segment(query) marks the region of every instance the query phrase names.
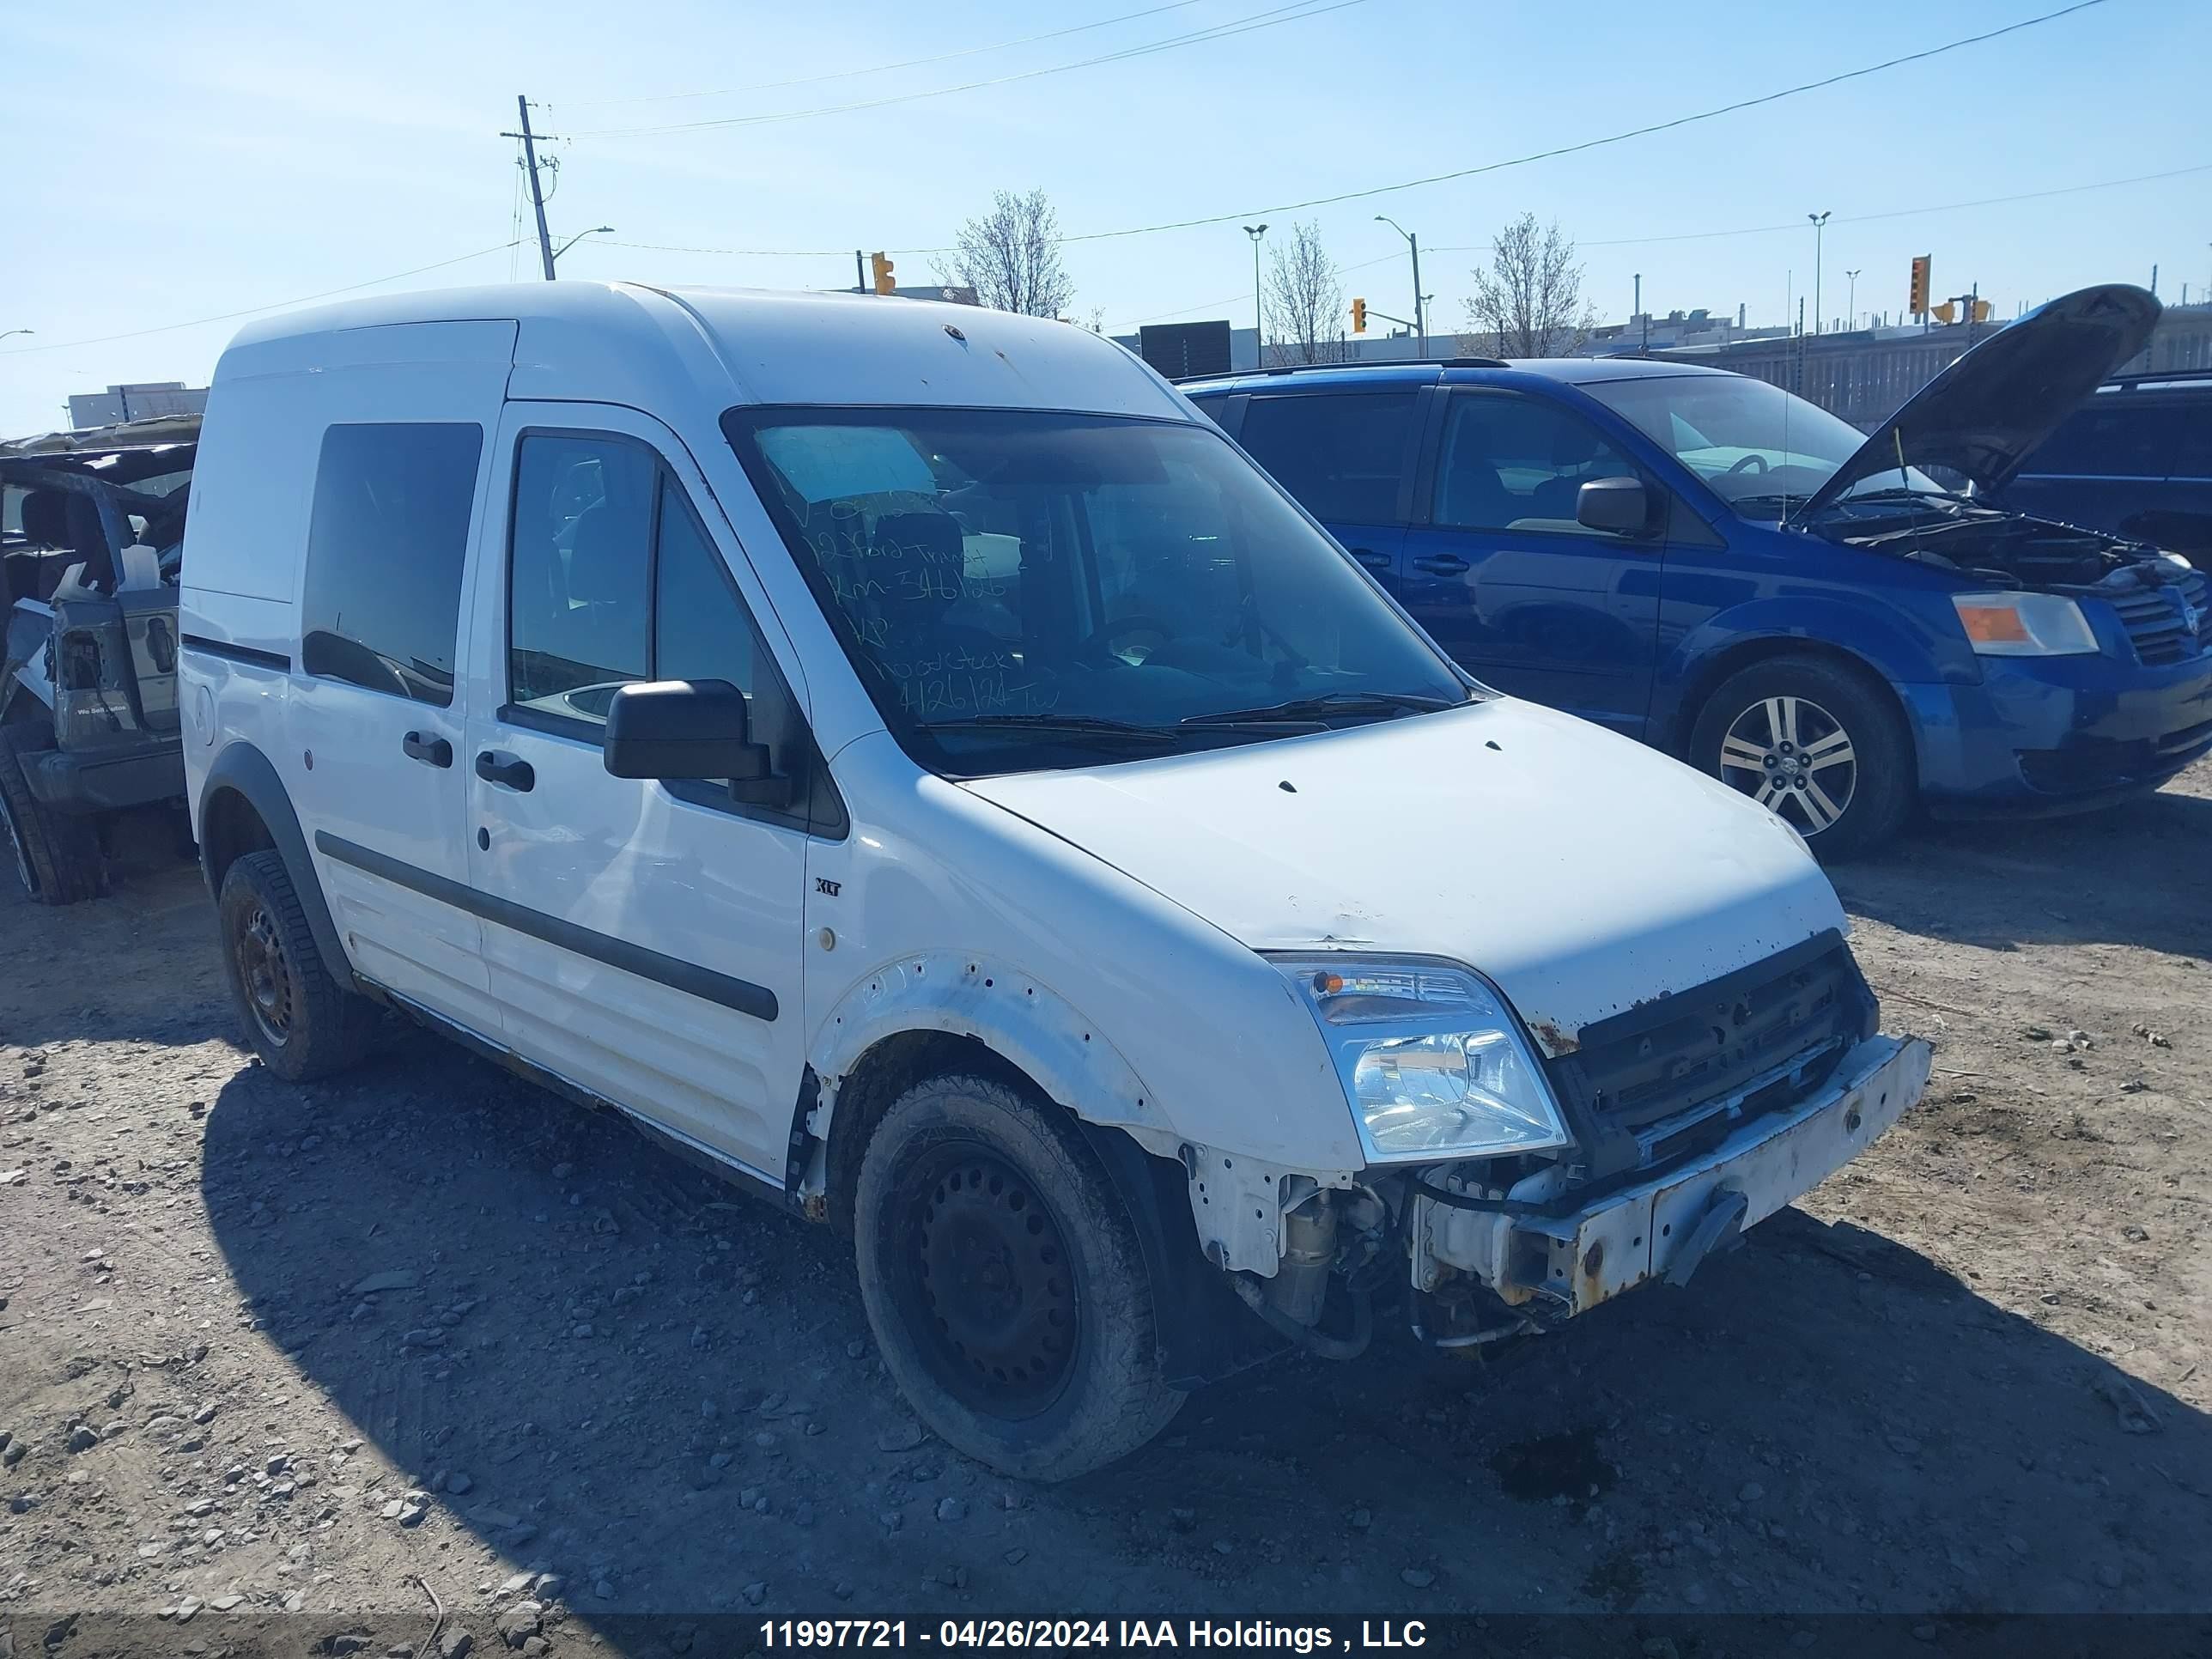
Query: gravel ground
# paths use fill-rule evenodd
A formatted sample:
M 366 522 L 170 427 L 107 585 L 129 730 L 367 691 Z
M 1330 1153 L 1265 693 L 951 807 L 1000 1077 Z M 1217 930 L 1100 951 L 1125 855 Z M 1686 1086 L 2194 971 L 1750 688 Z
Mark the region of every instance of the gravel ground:
M 405 1027 L 362 1073 L 302 1091 L 269 1079 L 240 1046 L 213 951 L 211 909 L 189 866 L 148 865 L 106 901 L 58 913 L 0 901 L 0 1654 L 612 1651 L 736 1650 L 764 1617 L 1334 1613 L 1399 1619 L 1461 1612 L 1899 1613 L 1926 1635 L 1993 1613 L 2212 1609 L 2212 1282 L 2207 1197 L 2212 1167 L 2212 763 L 2144 803 L 2087 820 L 1922 830 L 1887 860 L 1838 872 L 1888 1024 L 1933 1039 L 1937 1072 L 1927 1102 L 1863 1158 L 1680 1290 L 1651 1288 L 1492 1364 L 1437 1360 L 1390 1341 L 1346 1365 L 1286 1359 L 1194 1397 L 1165 1438 L 1123 1465 L 1054 1490 L 1004 1481 L 925 1437 L 901 1407 L 869 1341 L 843 1241 L 725 1189 L 607 1117 L 583 1113 Z

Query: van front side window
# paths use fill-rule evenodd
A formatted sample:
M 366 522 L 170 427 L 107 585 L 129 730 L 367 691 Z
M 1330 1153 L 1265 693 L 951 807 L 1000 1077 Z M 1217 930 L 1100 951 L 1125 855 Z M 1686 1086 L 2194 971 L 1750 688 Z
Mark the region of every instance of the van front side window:
M 654 452 L 639 443 L 609 434 L 529 434 L 518 445 L 509 568 L 509 708 L 569 722 L 577 736 L 594 736 L 622 684 L 647 678 L 725 680 L 752 696 L 763 651 L 753 623 L 698 517 Z
M 887 721 L 924 763 L 963 775 L 1096 759 L 1102 741 L 1157 750 L 1282 735 L 1285 705 L 1317 705 L 1304 729 L 1331 716 L 1384 718 L 1467 700 L 1466 684 L 1393 610 L 1348 559 L 1209 425 L 1031 410 L 733 410 L 724 427 Z

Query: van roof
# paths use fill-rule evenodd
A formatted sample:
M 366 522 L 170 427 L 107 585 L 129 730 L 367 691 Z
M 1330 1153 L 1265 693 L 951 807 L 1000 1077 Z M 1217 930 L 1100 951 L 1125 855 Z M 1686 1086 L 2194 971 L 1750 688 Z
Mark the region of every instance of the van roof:
M 702 398 L 729 404 L 874 404 L 1036 408 L 1193 420 L 1195 414 L 1165 380 L 1126 349 L 1073 325 L 965 305 L 853 294 L 680 288 L 567 280 L 405 293 L 295 311 L 246 325 L 235 337 L 216 376 L 302 371 L 366 361 L 398 362 L 412 356 L 404 337 L 369 341 L 360 331 L 410 325 L 507 321 L 516 325 L 508 398 L 623 401 L 650 409 Z

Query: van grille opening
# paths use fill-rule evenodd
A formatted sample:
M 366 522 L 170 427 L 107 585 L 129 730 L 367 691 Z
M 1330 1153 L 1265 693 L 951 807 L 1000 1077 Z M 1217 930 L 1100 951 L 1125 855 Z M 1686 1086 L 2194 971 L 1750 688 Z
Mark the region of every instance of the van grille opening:
M 1567 1108 L 1601 1139 L 1634 1140 L 1637 1164 L 1649 1165 L 1698 1145 L 1701 1125 L 1723 1134 L 1734 1122 L 1796 1104 L 1823 1085 L 1845 1052 L 1875 1029 L 1875 1001 L 1839 934 L 1831 930 L 1738 971 L 1583 1027 L 1577 1052 L 1547 1062 L 1555 1088 Z

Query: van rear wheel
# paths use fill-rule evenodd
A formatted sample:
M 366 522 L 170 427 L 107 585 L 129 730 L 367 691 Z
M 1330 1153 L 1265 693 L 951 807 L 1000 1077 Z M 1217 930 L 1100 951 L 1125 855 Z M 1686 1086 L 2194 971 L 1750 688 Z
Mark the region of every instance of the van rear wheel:
M 25 722 L 0 728 L 0 821 L 17 876 L 33 902 L 60 907 L 99 896 L 107 890 L 106 863 L 99 842 L 99 825 L 96 818 L 52 812 L 31 793 L 27 775 L 27 758 L 53 747 L 50 732 L 43 726 Z
M 1175 1415 L 1184 1398 L 1162 1378 L 1150 1284 L 1132 1222 L 1102 1167 L 1055 1108 L 994 1079 L 956 1073 L 916 1084 L 890 1107 L 863 1152 L 854 1206 L 857 1264 L 864 1304 L 888 1369 L 922 1421 L 950 1444 L 1009 1475 L 1040 1480 L 1066 1480 L 1114 1461 L 1152 1439 Z
M 1787 653 L 1756 663 L 1726 679 L 1709 698 L 1696 723 L 1690 747 L 1691 763 L 1768 808 L 1798 830 L 1824 860 L 1852 857 L 1877 848 L 1901 830 L 1917 797 L 1913 749 L 1900 715 L 1882 690 L 1848 668 L 1820 656 Z
M 225 969 L 247 1039 L 269 1070 L 289 1081 L 304 1082 L 334 1074 L 356 1064 L 368 1051 L 379 1018 L 375 1004 L 341 988 L 325 965 L 282 855 L 271 848 L 238 857 L 227 872 L 222 886 L 218 917 Z

